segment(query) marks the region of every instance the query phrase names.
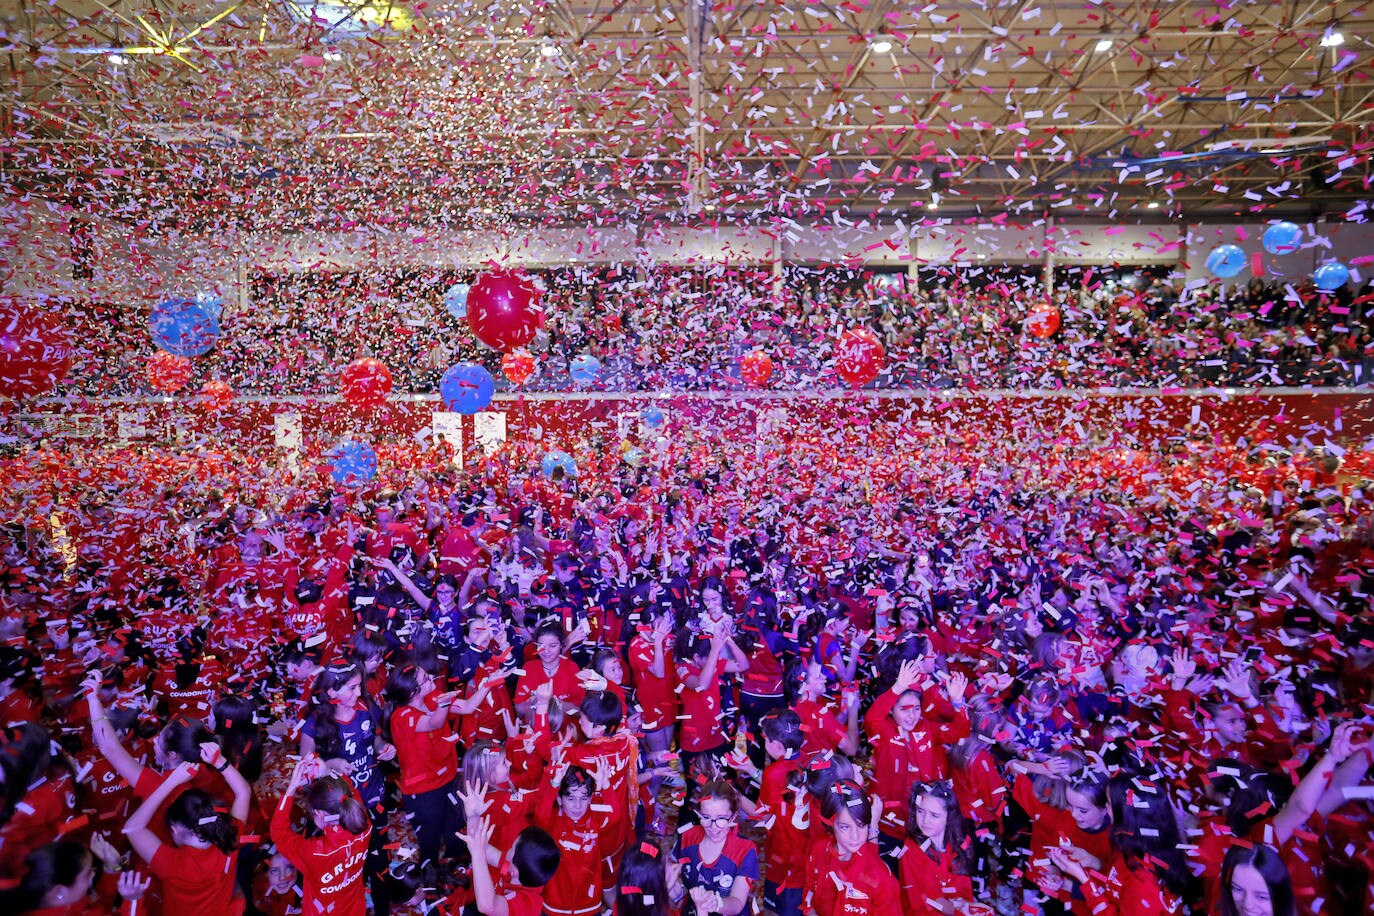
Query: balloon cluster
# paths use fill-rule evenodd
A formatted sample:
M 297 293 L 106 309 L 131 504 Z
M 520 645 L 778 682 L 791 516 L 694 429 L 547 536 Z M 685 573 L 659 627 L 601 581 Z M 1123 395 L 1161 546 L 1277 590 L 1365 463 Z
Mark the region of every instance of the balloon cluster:
M 1262 248 L 1271 255 L 1281 256 L 1300 250 L 1303 240 L 1303 229 L 1290 221 L 1275 221 L 1267 227 L 1261 237 Z M 1223 244 L 1213 249 L 1208 255 L 1205 262 L 1206 269 L 1217 277 L 1228 279 L 1239 275 L 1247 266 L 1247 256 L 1240 246 L 1233 244 Z M 1323 292 L 1334 292 L 1346 284 L 1350 278 L 1350 270 L 1344 263 L 1329 259 L 1316 268 L 1312 275 L 1313 284 Z

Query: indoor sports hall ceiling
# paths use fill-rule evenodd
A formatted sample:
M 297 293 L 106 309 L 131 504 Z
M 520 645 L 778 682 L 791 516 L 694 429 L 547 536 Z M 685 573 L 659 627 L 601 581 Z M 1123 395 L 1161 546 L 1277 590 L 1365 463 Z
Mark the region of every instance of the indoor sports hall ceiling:
M 7 198 L 33 193 L 155 231 L 166 226 L 280 228 L 503 224 L 636 224 L 646 221 L 784 219 L 985 219 L 1031 213 L 1100 221 L 1339 214 L 1368 199 L 1374 131 L 1374 32 L 1366 2 L 1049 2 L 897 3 L 886 0 L 735 0 L 731 2 L 487 2 L 479 0 L 0 0 L 6 68 L 3 107 L 3 183 Z

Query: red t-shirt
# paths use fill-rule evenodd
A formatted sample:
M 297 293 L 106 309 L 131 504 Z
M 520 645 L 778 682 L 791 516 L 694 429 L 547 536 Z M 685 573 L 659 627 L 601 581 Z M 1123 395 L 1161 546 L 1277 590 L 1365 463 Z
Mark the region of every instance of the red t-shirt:
M 458 758 L 455 738 L 447 718 L 438 728 L 428 732 L 420 732 L 417 727 L 424 714 L 410 705 L 395 709 L 391 718 L 392 734 L 400 769 L 399 788 L 404 795 L 415 795 L 441 788 L 451 782 L 458 774 Z M 433 710 L 437 693 L 433 693 L 424 701 L 427 707 Z
M 519 705 L 529 699 L 535 689 L 547 682 L 553 682 L 553 697 L 571 706 L 579 704 L 585 695 L 585 691 L 578 681 L 579 668 L 570 658 L 562 657 L 553 675 L 547 674 L 542 664 L 537 658 L 527 661 L 518 682 L 514 702 Z
M 804 897 L 804 909 L 814 910 L 819 916 L 888 916 L 901 911 L 901 889 L 891 871 L 879 856 L 876 844 L 868 843 L 847 861 L 840 860 L 833 840 L 825 840 L 813 847 L 808 866 Z
M 630 664 L 633 672 L 637 700 L 642 712 L 643 728 L 646 732 L 675 726 L 679 706 L 672 655 L 671 638 L 667 639 L 663 648 L 664 677 L 656 677 L 651 670 L 655 657 L 655 650 L 652 643 L 646 636 L 635 636 L 630 648 Z
M 694 661 L 679 666 L 678 673 L 681 684 L 682 718 L 682 727 L 679 740 L 680 749 L 690 752 L 702 752 L 720 747 L 726 741 L 722 725 L 722 707 L 721 678 L 725 672 L 727 663 L 722 659 L 717 659 L 715 672 L 703 689 L 697 690 L 687 685 L 688 679 L 695 679 L 702 670 Z
M 337 826 L 329 826 L 321 837 L 306 839 L 290 828 L 292 798 L 284 798 L 273 816 L 270 833 L 278 848 L 302 874 L 302 913 L 306 916 L 366 916 L 363 876 L 371 831 L 370 825 L 362 834 L 355 835 Z
M 163 842 L 149 864 L 149 869 L 161 882 L 163 912 L 177 916 L 216 916 L 243 913 L 244 898 L 235 896 L 235 883 L 237 852 L 227 855 L 214 845 L 203 849 L 174 846 Z

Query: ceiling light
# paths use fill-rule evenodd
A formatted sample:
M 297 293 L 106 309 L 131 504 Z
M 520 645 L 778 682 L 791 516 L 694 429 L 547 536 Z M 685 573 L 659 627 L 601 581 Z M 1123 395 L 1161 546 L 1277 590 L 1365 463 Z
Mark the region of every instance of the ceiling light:
M 107 61 L 112 65 L 117 66 L 121 66 L 130 62 L 130 58 L 120 53 L 111 53 L 107 55 Z
M 1146 205 L 1147 209 L 1158 209 L 1160 205 L 1158 201 L 1149 201 Z
M 1336 26 L 1332 26 L 1327 28 L 1320 41 L 1320 47 L 1333 48 L 1343 45 L 1345 40 L 1342 31 Z
M 559 56 L 559 50 L 557 46 L 551 38 L 546 36 L 541 42 L 540 47 L 540 54 L 546 58 L 553 58 Z
M 870 44 L 870 51 L 875 54 L 883 54 L 891 52 L 894 46 L 892 41 L 887 36 L 878 36 L 873 39 Z
M 714 203 L 706 203 L 702 209 L 706 212 L 714 212 L 717 208 Z
M 926 209 L 931 210 L 937 210 L 939 205 L 937 201 L 932 200 L 926 204 Z
M 1114 46 L 1114 41 L 1108 38 L 1098 39 L 1094 49 L 1098 53 L 1104 53 L 1112 50 Z
M 322 55 L 323 59 L 327 61 L 336 62 L 342 60 L 343 56 L 337 49 L 327 49 Z

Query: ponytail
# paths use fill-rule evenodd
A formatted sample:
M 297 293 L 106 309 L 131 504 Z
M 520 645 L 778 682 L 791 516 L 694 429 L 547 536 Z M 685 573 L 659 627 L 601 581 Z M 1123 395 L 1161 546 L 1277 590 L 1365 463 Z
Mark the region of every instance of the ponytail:
M 314 815 L 321 815 L 328 821 L 335 823 L 344 830 L 356 836 L 364 834 L 370 825 L 368 812 L 361 802 L 350 793 L 348 785 L 338 777 L 328 776 L 315 780 L 306 791 L 304 801 L 307 811 Z

